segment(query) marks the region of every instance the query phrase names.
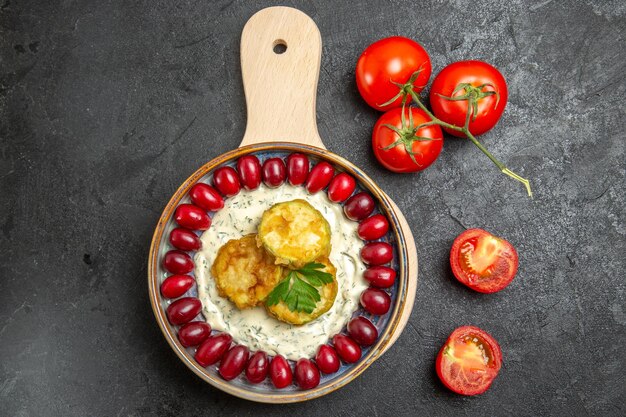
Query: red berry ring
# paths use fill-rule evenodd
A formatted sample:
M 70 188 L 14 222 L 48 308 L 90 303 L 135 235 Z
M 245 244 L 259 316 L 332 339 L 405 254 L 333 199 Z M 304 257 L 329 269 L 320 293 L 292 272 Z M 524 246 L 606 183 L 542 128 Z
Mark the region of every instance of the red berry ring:
M 188 192 L 190 203 L 179 204 L 175 211 L 174 219 L 177 225 L 169 234 L 170 250 L 165 253 L 162 259 L 163 268 L 171 274 L 160 283 L 160 292 L 163 297 L 171 300 L 165 312 L 171 324 L 178 327 L 177 334 L 179 343 L 190 352 L 201 367 L 216 366 L 218 374 L 226 381 L 234 380 L 243 374 L 248 384 L 269 384 L 278 390 L 293 387 L 302 390 L 314 389 L 325 377 L 339 372 L 342 362 L 347 365 L 358 362 L 366 349 L 375 344 L 379 336 L 375 317 L 387 315 L 393 299 L 385 290 L 394 287 L 397 271 L 389 265 L 394 260 L 393 246 L 384 239 L 391 227 L 385 215 L 376 212 L 375 200 L 368 192 L 358 190 L 356 179 L 346 172 L 335 172 L 332 165 L 323 160 L 312 166 L 308 157 L 299 153 L 291 153 L 286 158 L 270 157 L 261 162 L 256 155 L 251 154 L 240 157 L 236 162 L 236 169 L 225 165 L 214 170 L 212 185 L 198 181 Z M 358 222 L 357 235 L 365 243 L 360 253 L 361 259 L 367 267 L 363 276 L 370 285 L 360 296 L 361 311 L 357 311 L 346 325 L 345 333 L 332 336 L 327 344 L 319 346 L 314 358 L 302 358 L 294 363 L 279 355 L 271 357 L 262 351 L 252 352 L 245 346 L 236 344 L 231 335 L 213 330 L 201 315 L 202 303 L 195 295 L 194 262 L 190 254 L 203 248 L 198 234 L 210 228 L 213 214 L 224 207 L 224 199 L 235 196 L 243 189 L 251 191 L 263 184 L 270 188 L 277 188 L 286 182 L 295 186 L 303 186 L 311 195 L 326 189 L 328 199 L 333 203 L 343 205 L 343 211 L 347 220 Z

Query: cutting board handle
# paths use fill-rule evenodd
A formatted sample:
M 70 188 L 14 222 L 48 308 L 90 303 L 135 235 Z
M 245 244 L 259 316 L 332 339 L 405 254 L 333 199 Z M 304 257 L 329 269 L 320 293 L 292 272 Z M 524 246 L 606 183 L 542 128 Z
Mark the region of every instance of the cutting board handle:
M 247 124 L 244 136 L 240 146 L 259 143 L 276 141 L 298 143 L 325 148 L 318 134 L 316 119 L 316 94 L 321 58 L 321 36 L 318 28 L 311 18 L 299 10 L 287 7 L 270 7 L 261 10 L 250 18 L 243 29 L 241 41 L 241 61 L 242 75 L 247 108 Z

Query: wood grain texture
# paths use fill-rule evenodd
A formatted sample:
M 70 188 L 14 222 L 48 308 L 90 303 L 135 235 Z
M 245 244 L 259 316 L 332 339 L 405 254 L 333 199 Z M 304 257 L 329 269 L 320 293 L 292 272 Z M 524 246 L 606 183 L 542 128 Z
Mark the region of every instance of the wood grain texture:
M 240 146 L 258 143 L 280 141 L 311 145 L 326 149 L 318 132 L 316 120 L 316 99 L 321 57 L 322 40 L 318 27 L 310 17 L 297 9 L 286 7 L 269 7 L 259 11 L 250 18 L 244 27 L 241 40 L 241 66 L 248 115 L 246 131 Z M 406 267 L 408 271 L 407 298 L 398 326 L 391 336 L 391 342 L 386 346 L 385 351 L 397 340 L 410 318 L 417 288 L 418 266 L 416 247 L 409 225 L 396 204 L 392 200 L 392 205 L 406 239 L 408 256 Z M 279 43 L 288 46 L 284 53 L 275 53 L 273 47 Z

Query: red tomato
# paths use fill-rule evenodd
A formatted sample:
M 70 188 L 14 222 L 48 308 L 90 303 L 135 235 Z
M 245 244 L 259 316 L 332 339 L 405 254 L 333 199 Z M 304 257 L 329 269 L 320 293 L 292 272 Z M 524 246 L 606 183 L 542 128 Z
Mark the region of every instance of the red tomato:
M 299 153 L 292 153 L 287 158 L 287 171 L 289 183 L 292 185 L 299 185 L 303 184 L 306 180 L 309 173 L 309 162 L 308 157 L 304 155 Z
M 178 249 L 186 251 L 193 251 L 197 250 L 201 248 L 201 241 L 196 234 L 191 231 L 187 229 L 181 228 L 176 228 L 171 231 L 169 238 L 171 244 Z
M 381 288 L 386 288 L 390 287 L 394 284 L 396 276 L 396 272 L 394 269 L 384 266 L 371 266 L 365 271 L 363 275 L 366 280 L 373 286 Z
M 345 172 L 341 172 L 334 177 L 331 181 L 328 187 L 327 191 L 329 200 L 336 203 L 342 202 L 346 200 L 351 195 L 354 190 L 356 186 L 356 182 L 354 178 Z
M 229 348 L 233 338 L 228 334 L 224 333 L 209 336 L 198 348 L 195 355 L 196 360 L 203 368 L 214 364 L 218 362 Z
M 190 189 L 189 195 L 192 202 L 196 205 L 207 211 L 216 211 L 224 207 L 224 201 L 221 195 L 212 187 L 204 183 L 197 183 Z
M 336 351 L 333 347 L 326 345 L 320 345 L 317 352 L 315 357 L 315 361 L 320 371 L 326 374 L 330 374 L 334 373 L 338 371 L 340 367 L 340 360 L 338 355 Z
M 378 337 L 378 332 L 375 326 L 367 318 L 361 317 L 356 317 L 351 319 L 347 326 L 348 333 L 353 340 L 362 346 L 369 346 L 375 343 Z
M 446 122 L 460 127 L 464 126 L 467 112 L 471 110 L 471 117 L 468 130 L 475 135 L 480 135 L 490 130 L 496 125 L 504 111 L 508 98 L 508 92 L 505 79 L 497 69 L 489 64 L 481 61 L 461 61 L 450 64 L 441 71 L 434 80 L 430 92 L 430 103 L 433 112 L 436 117 Z M 473 111 L 468 104 L 468 100 L 449 100 L 444 97 L 459 97 L 465 94 L 477 95 L 477 103 Z M 454 130 L 444 129 L 449 133 L 456 136 L 463 137 L 463 133 Z M 468 84 L 473 87 L 462 88 L 455 93 L 454 91 L 460 84 Z M 469 93 L 468 88 L 473 90 Z
M 178 338 L 180 342 L 184 347 L 188 347 L 197 346 L 209 337 L 211 332 L 211 328 L 209 324 L 205 322 L 196 321 L 185 324 L 181 327 L 178 332 Z
M 269 369 L 269 360 L 266 353 L 262 351 L 258 351 L 253 354 L 248 363 L 246 367 L 245 374 L 247 379 L 252 383 L 259 383 L 263 381 L 266 377 L 268 373 Z
M 194 269 L 194 263 L 190 256 L 186 253 L 178 250 L 169 250 L 165 255 L 163 259 L 163 265 L 166 270 L 174 274 L 186 274 L 190 272 Z
M 391 100 L 399 93 L 400 89 L 394 83 L 406 84 L 414 73 L 421 69 L 419 76 L 412 83 L 414 92 L 420 92 L 427 84 L 431 74 L 431 62 L 427 52 L 419 43 L 404 37 L 395 36 L 382 39 L 368 46 L 358 60 L 356 68 L 356 81 L 358 89 L 362 97 L 371 107 L 382 111 L 401 106 L 401 97 L 385 107 L 380 106 Z
M 380 238 L 387 233 L 389 228 L 389 224 L 385 216 L 381 214 L 376 214 L 362 221 L 359 225 L 357 231 L 358 236 L 363 240 L 375 240 Z
M 222 358 L 220 362 L 218 371 L 222 378 L 228 381 L 238 377 L 244 369 L 249 357 L 249 352 L 248 348 L 242 345 L 236 345 L 229 350 Z
M 464 395 L 476 395 L 485 392 L 490 386 L 500 370 L 502 362 L 502 353 L 500 347 L 495 339 L 482 329 L 472 326 L 463 326 L 454 330 L 441 349 L 436 360 L 436 372 L 445 386 L 456 393 Z
M 308 359 L 301 358 L 297 361 L 295 371 L 296 381 L 298 385 L 301 389 L 311 389 L 319 385 L 320 379 L 320 373 L 318 369 L 314 363 Z
M 514 247 L 507 241 L 497 237 L 482 229 L 468 229 L 459 235 L 454 241 L 450 253 L 450 264 L 454 275 L 458 281 L 476 291 L 484 293 L 492 293 L 502 290 L 511 283 L 516 274 L 518 267 L 518 256 Z
M 180 325 L 190 321 L 200 313 L 202 306 L 201 302 L 197 298 L 191 297 L 184 297 L 173 302 L 168 306 L 166 311 L 170 323 L 176 325 Z
M 363 306 L 365 310 L 374 315 L 382 315 L 386 314 L 389 310 L 391 303 L 391 299 L 389 295 L 384 291 L 380 289 L 376 288 L 368 288 L 361 293 L 360 300 L 361 305 Z
M 281 158 L 270 158 L 264 162 L 262 170 L 263 176 L 263 181 L 265 185 L 271 188 L 275 188 L 281 185 L 285 181 L 286 175 L 286 170 L 284 162 Z
M 188 229 L 197 230 L 207 230 L 211 224 L 211 219 L 204 210 L 192 204 L 181 204 L 176 208 L 175 215 L 175 221 L 181 226 Z
M 172 275 L 165 279 L 162 283 L 160 287 L 161 294 L 166 298 L 177 298 L 181 296 L 189 290 L 193 285 L 195 281 L 194 278 L 188 275 L 178 275 Z
M 270 378 L 274 386 L 279 389 L 284 388 L 291 384 L 293 379 L 293 374 L 290 366 L 286 359 L 280 355 L 276 355 L 272 360 L 270 364 L 270 371 L 269 369 Z
M 348 199 L 344 205 L 344 213 L 350 220 L 357 221 L 364 219 L 371 214 L 375 207 L 375 203 L 372 197 L 366 192 L 361 192 L 354 195 Z
M 336 334 L 332 339 L 333 344 L 338 354 L 342 360 L 346 363 L 352 363 L 357 362 L 360 358 L 362 353 L 360 347 L 349 337 L 342 334 Z
M 328 162 L 322 161 L 315 165 L 311 171 L 307 179 L 305 187 L 310 194 L 316 193 L 325 188 L 329 183 L 333 177 L 334 169 Z
M 255 189 L 261 184 L 261 165 L 257 157 L 253 155 L 247 155 L 239 158 L 237 162 L 237 170 L 239 173 L 239 177 L 244 188 L 251 190 Z
M 424 170 L 436 160 L 443 148 L 443 134 L 441 128 L 437 125 L 432 125 L 415 130 L 417 126 L 431 121 L 430 117 L 421 109 L 411 108 L 405 110 L 405 120 L 403 126 L 402 117 L 402 109 L 393 109 L 383 114 L 375 124 L 372 135 L 372 149 L 377 159 L 384 167 L 393 172 L 402 173 L 409 173 Z M 428 138 L 432 140 L 421 140 L 417 138 Z M 393 126 L 398 130 L 394 131 L 389 125 Z
M 389 262 L 393 259 L 393 252 L 392 248 L 390 244 L 386 242 L 369 242 L 361 249 L 360 254 L 363 261 L 368 265 L 381 265 L 385 264 Z
M 214 172 L 213 178 L 214 184 L 218 191 L 223 195 L 227 197 L 233 196 L 239 193 L 241 186 L 237 173 L 234 168 L 227 166 L 217 168 Z

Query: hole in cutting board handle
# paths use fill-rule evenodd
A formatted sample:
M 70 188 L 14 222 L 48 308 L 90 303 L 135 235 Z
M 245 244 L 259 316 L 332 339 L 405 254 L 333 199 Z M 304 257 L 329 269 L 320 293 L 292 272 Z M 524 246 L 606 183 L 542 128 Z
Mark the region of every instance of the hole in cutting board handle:
M 287 44 L 284 40 L 280 39 L 278 39 L 274 41 L 273 46 L 273 52 L 277 54 L 282 54 L 286 52 L 287 48 Z

